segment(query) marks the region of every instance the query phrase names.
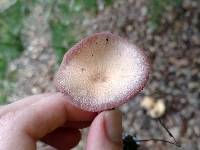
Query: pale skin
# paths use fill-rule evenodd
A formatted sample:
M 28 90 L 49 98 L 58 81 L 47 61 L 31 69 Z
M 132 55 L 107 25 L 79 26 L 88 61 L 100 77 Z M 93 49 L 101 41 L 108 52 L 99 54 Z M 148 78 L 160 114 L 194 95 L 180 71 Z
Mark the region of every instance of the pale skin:
M 48 93 L 44 94 L 36 95 L 27 97 L 17 102 L 7 105 L 0 107 L 0 150 L 36 150 L 36 141 L 42 141 L 51 146 L 45 149 L 46 150 L 58 149 L 59 150 L 67 150 L 72 148 L 76 146 L 79 142 L 81 138 L 81 134 L 79 130 L 80 129 L 90 126 L 85 149 L 88 150 L 118 150 L 122 149 L 122 124 L 121 113 L 116 110 L 105 111 L 97 114 L 98 113 L 87 112 L 80 109 L 72 105 L 69 101 L 69 97 L 64 95 L 60 93 Z

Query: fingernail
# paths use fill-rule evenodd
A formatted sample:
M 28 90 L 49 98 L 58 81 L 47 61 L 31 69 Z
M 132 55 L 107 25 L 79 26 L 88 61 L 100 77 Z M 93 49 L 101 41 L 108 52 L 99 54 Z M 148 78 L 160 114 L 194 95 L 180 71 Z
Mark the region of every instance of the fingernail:
M 112 111 L 106 111 L 105 114 L 104 118 L 105 120 L 105 127 L 106 129 L 105 128 L 108 137 L 111 141 L 117 143 L 121 143 L 122 139 L 122 116 L 120 111 L 114 110 L 110 110 Z

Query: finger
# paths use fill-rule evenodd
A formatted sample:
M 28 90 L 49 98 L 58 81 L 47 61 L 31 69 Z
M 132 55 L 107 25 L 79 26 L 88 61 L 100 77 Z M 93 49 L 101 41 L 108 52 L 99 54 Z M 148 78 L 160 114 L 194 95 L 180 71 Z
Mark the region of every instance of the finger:
M 42 137 L 51 132 L 57 128 L 61 126 L 66 122 L 71 121 L 92 121 L 95 115 L 95 113 L 88 112 L 81 110 L 78 108 L 74 106 L 69 103 L 69 97 L 63 96 L 63 94 L 59 93 L 43 98 L 39 102 L 35 103 L 23 110 L 19 117 L 21 129 L 31 136 L 32 138 L 37 139 L 41 138 Z
M 22 99 L 22 100 L 14 102 L 14 103 L 9 104 L 5 106 L 2 106 L 0 110 L 0 115 L 2 115 L 9 112 L 14 112 L 20 109 L 23 109 L 24 107 L 28 107 L 27 106 L 39 101 L 40 100 L 43 98 L 44 98 L 53 94 L 54 93 L 47 93 L 43 94 L 40 94 L 27 97 Z
M 60 150 L 65 150 L 70 149 L 77 145 L 79 142 L 81 138 L 81 135 L 79 130 L 71 130 L 64 128 L 59 128 L 57 129 L 40 140 L 47 144 L 51 146 Z
M 57 150 L 57 149 L 50 146 L 47 146 L 39 148 L 36 150 Z
M 121 114 L 119 111 L 115 110 L 110 110 L 112 111 L 108 111 L 100 113 L 94 120 L 92 123 L 91 128 L 90 126 L 87 142 L 87 150 L 110 150 L 121 150 L 122 148 L 122 119 Z
M 80 129 L 85 128 L 91 125 L 91 121 L 74 121 L 72 122 L 66 122 L 63 126 L 63 127 L 76 129 Z

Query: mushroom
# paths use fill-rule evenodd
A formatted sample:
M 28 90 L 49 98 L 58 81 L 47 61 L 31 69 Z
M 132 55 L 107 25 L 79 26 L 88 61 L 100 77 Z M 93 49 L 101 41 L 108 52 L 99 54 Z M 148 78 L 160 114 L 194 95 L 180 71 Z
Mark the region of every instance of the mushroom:
M 103 32 L 97 33 L 85 38 L 78 43 L 69 50 L 64 56 L 63 60 L 59 69 L 55 77 L 55 85 L 59 91 L 70 96 L 71 102 L 78 107 L 84 110 L 89 111 L 97 112 L 118 107 L 129 100 L 139 92 L 143 89 L 147 82 L 150 70 L 150 65 L 148 60 L 146 56 L 142 50 L 119 36 L 108 32 Z
M 166 110 L 166 106 L 163 99 L 159 99 L 157 100 L 152 97 L 146 96 L 145 96 L 141 102 L 140 105 L 143 109 L 147 111 L 147 115 L 148 115 L 153 118 L 159 118 L 163 116 L 165 114 Z

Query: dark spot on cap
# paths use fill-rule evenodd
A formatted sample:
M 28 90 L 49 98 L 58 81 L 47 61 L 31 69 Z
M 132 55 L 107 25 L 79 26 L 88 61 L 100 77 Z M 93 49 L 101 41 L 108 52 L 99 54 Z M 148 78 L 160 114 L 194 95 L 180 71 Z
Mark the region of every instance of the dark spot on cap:
M 81 68 L 81 70 L 82 72 L 86 70 L 85 68 Z
M 107 43 L 109 41 L 107 37 L 106 39 Z
M 92 58 L 94 56 L 92 53 Z

